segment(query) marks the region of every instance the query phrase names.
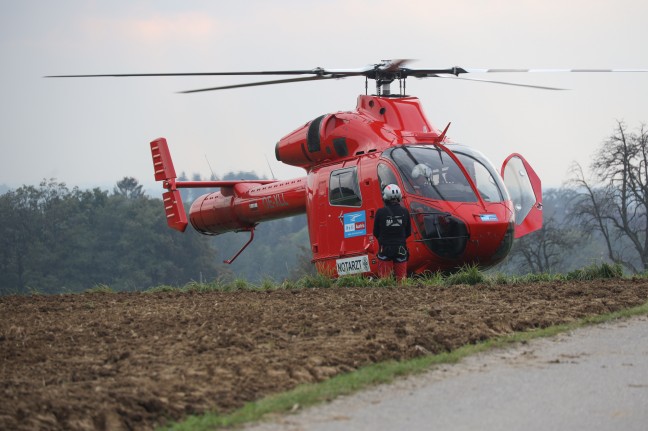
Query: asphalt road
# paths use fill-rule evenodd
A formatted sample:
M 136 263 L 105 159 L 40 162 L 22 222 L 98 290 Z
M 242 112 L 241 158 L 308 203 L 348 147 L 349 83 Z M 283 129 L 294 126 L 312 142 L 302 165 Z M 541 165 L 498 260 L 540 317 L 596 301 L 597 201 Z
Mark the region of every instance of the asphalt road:
M 268 422 L 248 427 L 247 431 L 302 430 L 437 430 L 594 430 L 648 431 L 648 317 L 642 316 L 627 320 L 587 327 L 551 338 L 537 340 L 504 350 L 497 350 L 467 358 L 458 364 L 438 367 L 425 374 L 404 379 L 390 385 L 384 385 L 291 415 L 274 418 Z

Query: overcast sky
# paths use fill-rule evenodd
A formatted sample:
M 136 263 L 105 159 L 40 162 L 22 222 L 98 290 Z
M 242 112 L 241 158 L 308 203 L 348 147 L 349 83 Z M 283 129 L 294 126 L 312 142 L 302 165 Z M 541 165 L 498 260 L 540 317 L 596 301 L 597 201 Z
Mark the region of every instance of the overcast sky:
M 159 136 L 167 137 L 178 173 L 210 175 L 209 163 L 218 176 L 235 169 L 271 176 L 266 157 L 278 179 L 301 177 L 305 171 L 278 163 L 274 157 L 274 145 L 282 136 L 323 113 L 354 110 L 357 96 L 365 91 L 363 78 L 352 78 L 181 95 L 176 91 L 241 82 L 247 78 L 211 77 L 147 78 L 43 79 L 43 75 L 117 73 L 231 71 L 314 68 L 357 68 L 389 58 L 416 59 L 408 67 L 533 68 L 648 68 L 648 3 L 644 0 L 500 1 L 360 0 L 320 1 L 294 0 L 264 1 L 69 1 L 0 0 L 0 124 L 0 185 L 38 184 L 43 178 L 54 178 L 71 186 L 108 188 L 125 176 L 133 176 L 147 187 L 155 187 L 148 143 Z M 522 153 L 534 167 L 546 186 L 561 185 L 573 160 L 588 166 L 597 148 L 615 129 L 617 120 L 624 120 L 632 130 L 648 120 L 648 74 L 502 74 L 476 77 L 567 88 L 571 90 L 558 92 L 446 79 L 408 79 L 407 92 L 420 98 L 429 120 L 440 130 L 452 121 L 448 134 L 454 140 L 474 147 L 486 154 L 497 167 L 512 152 Z

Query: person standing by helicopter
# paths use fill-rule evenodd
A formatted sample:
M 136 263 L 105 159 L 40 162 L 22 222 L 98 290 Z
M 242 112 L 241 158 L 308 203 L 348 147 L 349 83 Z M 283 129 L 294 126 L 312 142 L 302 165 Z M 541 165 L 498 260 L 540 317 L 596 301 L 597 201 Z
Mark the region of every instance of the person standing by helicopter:
M 407 263 L 409 256 L 406 241 L 411 234 L 411 223 L 409 213 L 400 203 L 403 194 L 396 184 L 390 184 L 384 187 L 382 196 L 386 206 L 377 210 L 374 222 L 373 234 L 379 245 L 379 251 L 376 256 L 378 260 L 378 270 L 380 277 L 389 277 L 393 271 L 397 280 L 401 281 L 405 279 L 407 272 Z

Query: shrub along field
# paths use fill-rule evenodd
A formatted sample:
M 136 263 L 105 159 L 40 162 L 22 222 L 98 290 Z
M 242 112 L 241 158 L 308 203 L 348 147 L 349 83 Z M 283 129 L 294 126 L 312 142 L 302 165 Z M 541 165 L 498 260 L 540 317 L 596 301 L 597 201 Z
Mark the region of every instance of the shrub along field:
M 150 291 L 113 293 L 106 285 L 82 294 L 14 296 L 0 297 L 0 429 L 44 429 L 89 430 L 151 429 L 210 412 L 226 415 L 251 402 L 307 384 L 318 383 L 384 361 L 405 361 L 442 353 L 518 331 L 531 331 L 646 304 L 648 300 L 648 278 L 621 278 L 618 268 L 604 265 L 561 276 L 537 276 L 533 279 L 488 278 L 470 269 L 453 276 L 411 280 L 398 287 L 391 280 L 370 281 L 360 278 L 332 280 L 312 276 L 294 284 L 250 286 L 243 282 L 219 286 L 192 284 L 180 290 L 161 286 Z M 207 416 L 184 425 L 198 429 L 218 416 Z

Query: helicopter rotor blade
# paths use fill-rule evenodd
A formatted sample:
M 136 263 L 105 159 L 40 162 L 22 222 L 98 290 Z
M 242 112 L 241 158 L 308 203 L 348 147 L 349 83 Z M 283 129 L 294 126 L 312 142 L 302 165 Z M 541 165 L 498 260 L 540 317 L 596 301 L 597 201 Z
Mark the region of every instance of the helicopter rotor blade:
M 90 74 L 68 75 L 55 75 L 43 76 L 46 78 L 84 78 L 107 77 L 165 77 L 188 76 L 252 76 L 275 75 L 313 75 L 322 76 L 333 75 L 337 77 L 365 75 L 368 71 L 374 70 L 372 66 L 354 69 L 326 69 L 319 67 L 311 69 L 285 70 L 263 71 L 250 71 L 218 72 L 189 72 L 167 73 L 139 73 L 117 74 Z
M 648 69 L 488 69 L 470 68 L 461 70 L 465 71 L 459 73 L 643 73 L 648 72 Z
M 545 90 L 556 90 L 560 91 L 569 90 L 569 89 L 554 87 L 533 85 L 529 84 L 523 84 L 504 81 L 489 80 L 474 78 L 461 77 L 453 76 L 433 75 L 434 77 L 441 78 L 472 81 L 486 83 L 514 86 L 530 88 Z
M 179 93 L 193 93 L 256 86 L 260 86 L 325 79 L 341 78 L 359 76 L 385 83 L 391 82 L 395 79 L 403 79 L 408 77 L 427 78 L 450 78 L 482 82 L 548 90 L 567 90 L 562 88 L 515 83 L 511 82 L 462 77 L 459 75 L 470 74 L 499 73 L 617 73 L 648 72 L 648 69 L 547 69 L 463 68 L 458 66 L 440 69 L 415 69 L 403 67 L 406 63 L 413 61 L 406 59 L 397 59 L 395 60 L 383 60 L 379 63 L 355 69 L 326 69 L 319 67 L 311 69 L 229 72 L 146 73 L 130 74 L 95 74 L 73 75 L 58 75 L 44 76 L 48 78 L 83 78 L 106 77 L 163 77 L 186 76 L 257 76 L 280 75 L 311 75 L 296 78 L 271 80 L 183 91 Z
M 231 85 L 198 89 L 182 91 L 178 93 L 184 94 L 201 92 L 221 90 L 246 87 L 270 85 L 288 83 L 293 82 L 310 81 L 314 80 L 331 79 L 340 79 L 345 76 L 314 76 L 312 77 L 306 77 L 286 79 L 267 81 L 263 81 Z
M 464 68 L 456 66 L 455 67 L 443 69 L 415 69 L 403 68 L 402 71 L 407 76 L 411 76 L 420 78 L 427 77 L 438 77 L 438 75 L 451 75 L 458 76 L 463 74 L 484 73 L 631 73 L 635 72 L 642 73 L 648 72 L 648 69 L 518 69 L 512 68 L 508 69 L 504 68 Z
M 487 69 L 471 68 L 467 69 L 459 67 L 454 67 L 447 69 L 404 69 L 407 75 L 422 78 L 428 77 L 443 78 L 465 80 L 489 83 L 547 90 L 569 90 L 564 88 L 515 83 L 506 81 L 489 80 L 476 78 L 460 77 L 461 74 L 484 73 L 634 73 L 648 72 L 648 69 L 509 69 L 495 68 Z
M 82 78 L 105 77 L 163 77 L 186 76 L 219 76 L 260 75 L 289 75 L 312 74 L 320 74 L 323 69 L 317 68 L 316 69 L 304 70 L 261 71 L 245 72 L 196 72 L 164 73 L 148 73 L 126 74 L 96 74 L 74 75 L 57 75 L 45 76 L 45 78 Z
M 100 77 L 162 77 L 185 76 L 244 76 L 267 75 L 313 75 L 322 76 L 333 75 L 337 77 L 354 76 L 365 76 L 370 75 L 377 70 L 384 72 L 393 72 L 400 71 L 403 76 L 424 77 L 435 77 L 443 74 L 456 76 L 469 73 L 619 73 L 648 72 L 648 69 L 543 69 L 469 68 L 455 67 L 439 69 L 418 69 L 404 68 L 400 66 L 412 60 L 400 59 L 356 69 L 326 69 L 319 67 L 308 69 L 263 71 L 223 72 L 196 72 L 162 73 L 112 74 L 51 75 L 44 78 L 77 78 Z

